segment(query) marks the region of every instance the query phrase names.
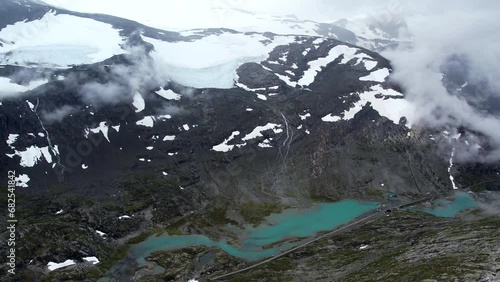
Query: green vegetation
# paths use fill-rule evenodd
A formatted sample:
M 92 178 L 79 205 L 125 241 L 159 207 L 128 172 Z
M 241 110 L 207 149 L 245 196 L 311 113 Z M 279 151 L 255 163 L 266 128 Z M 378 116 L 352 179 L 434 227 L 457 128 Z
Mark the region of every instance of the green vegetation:
M 278 204 L 260 204 L 252 202 L 245 202 L 240 207 L 240 213 L 246 222 L 251 223 L 249 224 L 257 225 L 263 222 L 266 217 L 274 213 L 278 213 L 282 211 L 282 207 Z

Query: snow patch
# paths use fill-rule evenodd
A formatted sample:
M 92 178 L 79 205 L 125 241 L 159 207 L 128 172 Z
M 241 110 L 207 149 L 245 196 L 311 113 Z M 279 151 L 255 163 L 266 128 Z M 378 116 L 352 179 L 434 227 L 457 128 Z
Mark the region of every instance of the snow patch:
M 261 126 L 256 127 L 252 132 L 248 134 L 241 140 L 246 141 L 257 138 L 258 137 L 263 137 L 262 132 L 268 130 L 272 130 L 276 133 L 280 133 L 284 131 L 281 128 L 280 130 L 281 125 L 280 124 L 268 123 L 267 125 Z
M 20 174 L 20 175 L 16 177 L 16 186 L 25 188 L 29 187 L 27 183 L 31 180 L 30 179 L 28 175 L 24 174 Z
M 89 131 L 95 134 L 98 134 L 99 132 L 103 132 L 102 133 L 108 142 L 110 142 L 110 140 L 108 134 L 109 127 L 106 124 L 106 122 L 100 122 L 99 126 L 98 126 L 95 128 L 89 129 Z
M 338 116 L 334 116 L 331 114 L 330 114 L 326 116 L 321 119 L 325 122 L 336 122 L 342 120 L 342 118 Z
M 364 77 L 360 77 L 359 80 L 363 81 L 367 81 L 384 82 L 389 75 L 390 73 L 388 69 L 387 68 L 383 68 L 375 71 Z
M 297 82 L 291 81 L 291 80 L 288 76 L 275 73 L 275 74 L 279 79 L 283 81 L 288 85 L 291 87 L 295 88 L 297 84 Z
M 255 94 L 257 95 L 257 99 L 258 98 L 265 101 L 267 100 L 267 97 L 265 95 L 261 94 Z
M 371 90 L 359 94 L 360 100 L 354 103 L 354 106 L 344 112 L 339 116 L 344 120 L 351 120 L 363 107 L 369 103 L 373 109 L 377 111 L 380 115 L 385 117 L 398 124 L 401 117 L 406 117 L 408 122 L 407 126 L 411 128 L 412 120 L 412 116 L 408 115 L 414 112 L 414 105 L 404 99 L 399 98 L 395 99 L 390 97 L 399 96 L 403 96 L 396 91 L 389 89 L 384 89 L 379 85 L 375 86 L 371 87 Z M 332 120 L 339 121 L 336 117 L 330 114 L 322 119 L 326 121 Z M 380 95 L 383 97 L 376 97 Z
M 19 136 L 19 134 L 9 134 L 8 138 L 6 142 L 7 144 L 11 149 L 15 149 L 15 147 L 11 145 L 14 144 Z
M 175 140 L 176 136 L 174 135 L 166 135 L 163 139 L 163 141 L 171 141 Z
M 311 114 L 309 113 L 305 113 L 307 114 L 301 114 L 303 115 L 299 114 L 299 116 L 301 120 L 305 120 L 310 117 L 311 117 Z
M 162 97 L 168 100 L 179 100 L 181 99 L 181 95 L 176 93 L 173 91 L 169 89 L 168 90 L 164 90 L 162 87 L 159 91 L 156 91 L 156 95 L 157 94 Z
M 342 55 L 343 55 L 343 59 L 341 60 L 340 64 L 345 64 L 354 58 L 370 57 L 362 53 L 354 55 L 360 49 L 356 48 L 352 48 L 344 45 L 337 45 L 331 49 L 326 57 L 322 57 L 312 61 L 308 62 L 309 68 L 304 72 L 303 77 L 299 80 L 297 84 L 303 86 L 307 86 L 314 82 L 316 75 L 320 72 L 322 68 L 326 66 L 330 63 L 334 61 Z
M 145 102 L 142 95 L 138 92 L 134 95 L 133 100 L 133 105 L 136 109 L 135 112 L 138 113 L 144 110 L 145 108 Z
M 84 261 L 92 263 L 92 265 L 98 264 L 100 262 L 98 258 L 94 256 L 90 256 L 92 257 L 84 257 L 83 259 Z
M 234 149 L 235 145 L 228 145 L 228 141 L 229 142 L 234 139 L 234 137 L 240 135 L 240 132 L 238 131 L 233 131 L 231 135 L 220 144 L 215 146 L 213 146 L 212 150 L 220 152 L 226 152 L 231 151 Z
M 52 156 L 50 153 L 49 147 L 44 147 L 40 148 L 34 145 L 24 150 L 26 151 L 17 151 L 16 149 L 14 154 L 6 154 L 9 158 L 13 158 L 16 155 L 20 157 L 21 158 L 20 165 L 23 167 L 33 167 L 41 160 L 43 155 L 45 160 L 49 163 L 52 163 Z
M 3 95 L 2 97 L 13 96 L 17 93 L 20 93 L 32 90 L 48 82 L 47 80 L 38 80 L 32 81 L 27 85 L 26 86 L 17 84 L 12 82 L 11 82 L 10 78 L 2 77 L 0 77 L 0 93 L 4 94 Z M 0 59 L 2 55 L 0 52 Z
M 364 63 L 365 68 L 369 71 L 376 67 L 378 63 L 377 61 L 365 60 Z
M 47 266 L 49 271 L 51 271 L 55 270 L 69 266 L 77 264 L 76 263 L 76 262 L 72 260 L 67 260 L 61 263 L 49 262 Z

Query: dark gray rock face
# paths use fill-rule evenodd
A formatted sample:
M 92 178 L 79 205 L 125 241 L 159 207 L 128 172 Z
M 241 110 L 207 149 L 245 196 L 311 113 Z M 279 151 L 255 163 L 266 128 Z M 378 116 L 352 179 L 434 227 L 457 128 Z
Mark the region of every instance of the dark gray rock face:
M 93 255 L 107 259 L 128 239 L 154 227 L 164 227 L 174 220 L 192 213 L 202 213 L 216 203 L 231 206 L 250 201 L 280 203 L 297 206 L 306 206 L 318 201 L 332 201 L 346 198 L 365 199 L 382 199 L 392 192 L 407 197 L 444 193 L 451 189 L 446 158 L 440 155 L 436 144 L 428 136 L 437 132 L 407 128 L 404 122 L 396 123 L 383 116 L 368 102 L 351 119 L 326 122 L 322 118 L 329 114 L 340 116 L 361 100 L 360 94 L 378 85 L 384 89 L 400 90 L 390 83 L 359 80 L 374 71 L 391 67 L 388 61 L 376 53 L 360 48 L 355 53 L 370 56 L 377 66 L 369 71 L 355 58 L 342 63 L 345 54 L 319 68 L 313 82 L 305 86 L 297 85 L 313 62 L 328 55 L 338 45 L 355 46 L 333 39 L 326 39 L 319 43 L 313 37 L 297 36 L 295 42 L 275 47 L 263 61 L 243 64 L 236 71 L 238 77 L 233 88 L 225 89 L 187 87 L 174 82 L 161 83 L 148 76 L 140 91 L 145 107 L 139 111 L 134 105 L 134 91 L 116 78 L 116 69 L 127 70 L 129 74 L 139 70 L 138 65 L 152 67 L 154 46 L 144 41 L 141 35 L 167 42 L 192 42 L 211 35 L 239 32 L 225 29 L 211 29 L 188 36 L 147 27 L 134 22 L 105 15 L 89 15 L 56 9 L 56 12 L 96 19 L 120 29 L 128 44 L 141 50 L 139 62 L 135 54 L 116 55 L 100 63 L 75 66 L 68 69 L 50 69 L 34 67 L 6 66 L 0 69 L 0 76 L 20 85 L 42 78 L 49 83 L 14 97 L 3 99 L 0 110 L 0 183 L 5 183 L 8 169 L 29 176 L 28 186 L 17 190 L 20 197 L 19 216 L 27 221 L 19 230 L 22 236 L 20 269 L 32 269 L 26 272 L 38 279 L 47 263 Z M 0 18 L 0 27 L 25 19 L 29 21 L 42 17 L 50 8 L 32 2 L 29 14 L 26 7 L 9 0 L 0 2 L 0 15 L 11 14 Z M 115 100 L 101 104 L 90 103 L 82 92 L 85 86 L 114 84 L 119 93 Z M 471 183 L 485 173 L 493 177 L 499 167 L 478 165 L 459 169 L 463 183 Z M 38 154 L 34 165 L 26 165 L 18 152 Z M 169 100 L 157 94 L 160 90 L 177 92 L 181 98 Z M 225 151 L 213 149 L 221 144 L 232 148 Z M 324 26 L 325 33 L 341 31 Z M 131 220 L 118 220 L 122 215 L 131 215 Z M 272 41 L 275 35 L 265 33 L 265 37 Z M 106 233 L 106 238 L 97 235 L 96 230 Z M 495 190 L 495 184 L 489 184 L 487 190 Z M 469 171 L 475 171 L 474 177 L 467 178 Z M 8 247 L 2 242 L 0 249 L 4 251 Z M 63 118 L 53 117 L 58 112 Z

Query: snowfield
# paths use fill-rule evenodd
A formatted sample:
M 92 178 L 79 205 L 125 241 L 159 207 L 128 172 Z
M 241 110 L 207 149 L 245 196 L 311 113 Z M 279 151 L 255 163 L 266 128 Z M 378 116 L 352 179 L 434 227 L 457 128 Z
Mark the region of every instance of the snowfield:
M 210 35 L 194 41 L 188 42 L 167 42 L 143 36 L 143 40 L 154 45 L 155 50 L 152 54 L 153 58 L 159 62 L 163 62 L 167 77 L 172 80 L 184 85 L 197 88 L 219 88 L 228 89 L 234 87 L 234 81 L 237 80 L 236 69 L 242 64 L 248 62 L 259 62 L 265 60 L 269 54 L 276 46 L 289 44 L 295 40 L 293 36 L 275 36 L 273 40 L 259 34 L 246 35 L 242 34 L 223 33 L 218 35 Z
M 368 91 L 358 94 L 354 93 L 353 95 L 359 95 L 360 100 L 354 103 L 354 106 L 344 112 L 339 116 L 337 116 L 330 114 L 322 118 L 323 121 L 328 122 L 336 122 L 342 120 L 350 120 L 369 103 L 373 109 L 377 111 L 382 116 L 386 117 L 396 124 L 398 124 L 401 117 L 406 117 L 408 121 L 407 127 L 411 127 L 413 119 L 409 114 L 415 111 L 413 104 L 402 98 L 403 94 L 391 89 L 384 89 L 379 85 L 375 85 Z M 395 99 L 392 97 L 397 97 L 401 97 L 400 99 Z M 382 97 L 377 97 L 377 95 L 382 95 Z
M 29 22 L 21 21 L 0 30 L 0 38 L 9 43 L 0 47 L 0 65 L 7 64 L 25 66 L 35 63 L 43 66 L 65 68 L 75 65 L 95 63 L 126 52 L 119 46 L 125 42 L 117 30 L 108 24 L 93 20 L 70 15 L 61 14 L 57 15 L 53 12 L 48 12 L 41 19 Z
M 3 97 L 14 96 L 18 93 L 20 93 L 32 90 L 48 82 L 47 80 L 40 80 L 32 81 L 26 86 L 21 85 L 11 82 L 10 78 L 0 77 L 0 99 Z
M 363 77 L 360 78 L 361 81 L 367 81 L 384 82 L 389 75 L 390 73 L 388 69 L 386 68 L 382 68 L 384 69 L 381 69 L 374 71 L 367 76 Z
M 156 94 L 168 100 L 179 100 L 181 99 L 181 95 L 180 95 L 169 89 L 170 90 L 165 90 L 162 88 L 158 91 L 156 91 Z
M 342 56 L 342 60 L 338 64 L 345 64 L 353 59 L 357 59 L 356 65 L 367 59 L 373 60 L 369 55 L 362 53 L 356 53 L 361 49 L 349 47 L 345 45 L 337 45 L 331 49 L 326 57 L 319 58 L 315 60 L 308 63 L 309 68 L 305 71 L 303 77 L 299 80 L 297 84 L 303 86 L 307 86 L 314 82 L 316 76 L 322 69 L 324 67 L 331 63 L 341 56 Z M 367 68 L 373 65 L 373 63 L 368 63 L 368 67 L 365 62 L 365 66 Z
M 42 160 L 42 156 L 48 163 L 52 163 L 52 157 L 49 147 L 44 147 L 40 148 L 34 145 L 32 146 L 25 149 L 27 150 L 21 151 L 15 150 L 15 154 L 6 154 L 7 157 L 12 158 L 15 156 L 19 156 L 21 159 L 19 164 L 23 167 L 34 167 L 38 162 Z

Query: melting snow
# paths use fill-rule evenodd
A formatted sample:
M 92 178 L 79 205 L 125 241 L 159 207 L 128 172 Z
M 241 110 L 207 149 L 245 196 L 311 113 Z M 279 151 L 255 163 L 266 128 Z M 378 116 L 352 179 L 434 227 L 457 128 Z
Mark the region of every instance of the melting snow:
M 27 184 L 30 180 L 29 176 L 25 174 L 21 174 L 17 177 L 16 178 L 16 186 L 27 188 L 28 186 L 28 184 Z
M 97 257 L 93 256 L 91 257 L 84 257 L 83 260 L 87 262 L 91 262 L 92 264 L 93 265 L 98 264 L 100 262 Z
M 49 262 L 47 265 L 47 269 L 48 268 L 50 272 L 51 271 L 61 268 L 73 265 L 74 265 L 77 263 L 73 260 L 69 260 L 69 259 L 65 261 L 60 263 L 53 262 Z
M 176 136 L 174 135 L 166 135 L 163 139 L 163 141 L 171 141 L 175 140 Z
M 299 116 L 301 119 L 301 120 L 305 120 L 310 117 L 311 117 L 311 114 L 309 113 L 305 114 L 302 115 L 300 113 Z
M 291 81 L 291 80 L 288 76 L 284 75 L 282 75 L 275 73 L 275 74 L 279 79 L 283 81 L 288 85 L 294 88 L 296 87 L 297 83 L 298 82 Z
M 389 75 L 390 73 L 388 69 L 387 68 L 383 68 L 375 71 L 364 77 L 360 77 L 359 80 L 364 81 L 369 81 L 384 82 Z
M 24 167 L 34 167 L 42 157 L 43 156 L 48 163 L 52 163 L 52 155 L 50 154 L 49 147 L 45 147 L 39 148 L 34 145 L 26 149 L 26 151 L 17 151 L 16 149 L 14 154 L 6 154 L 9 158 L 13 158 L 15 154 L 21 158 L 20 165 Z
M 108 131 L 109 127 L 106 124 L 106 122 L 100 122 L 99 126 L 95 128 L 91 129 L 89 129 L 89 131 L 95 134 L 98 134 L 99 132 L 103 132 L 102 133 L 106 139 L 110 142 L 110 140 L 108 136 Z
M 257 99 L 258 98 L 265 101 L 267 100 L 267 97 L 265 95 L 261 94 L 255 94 L 257 95 Z
M 265 139 L 264 141 L 258 144 L 259 147 L 264 148 L 272 148 L 272 146 L 269 139 Z
M 0 77 L 0 91 L 3 95 L 3 97 L 10 96 L 15 95 L 13 94 L 29 91 L 34 89 L 48 82 L 47 80 L 40 80 L 32 81 L 26 86 L 21 85 L 14 83 L 8 78 L 4 77 Z M 1 52 L 0 54 L 0 60 L 1 58 Z
M 184 124 L 183 127 L 184 130 L 188 131 L 190 128 L 188 124 Z
M 102 232 L 103 231 L 96 230 L 96 233 L 102 237 L 106 236 L 106 233 Z
M 231 136 L 224 140 L 221 144 L 214 146 L 213 146 L 212 150 L 220 152 L 226 152 L 230 151 L 234 149 L 235 145 L 228 145 L 227 143 L 234 139 L 234 137 L 240 135 L 240 133 L 239 131 L 236 131 L 232 132 Z
M 260 91 L 264 91 L 267 89 L 265 88 L 251 88 L 244 84 L 239 82 L 235 83 L 235 85 L 245 90 L 251 92 Z
M 142 96 L 138 91 L 134 96 L 133 99 L 133 105 L 136 109 L 135 112 L 137 113 L 143 111 L 145 108 L 145 102 Z
M 170 118 L 172 117 L 169 115 L 162 115 L 160 116 L 155 117 L 153 116 L 146 116 L 142 119 L 136 122 L 137 125 L 148 127 L 153 127 L 155 122 L 159 120 L 171 119 Z
M 249 108 L 248 108 L 245 110 L 249 112 L 253 111 L 253 109 Z
M 73 265 L 77 264 L 76 263 L 76 262 L 72 260 L 67 260 L 61 263 L 49 262 L 47 266 L 49 271 L 51 271 L 62 268 Z
M 62 208 L 61 210 L 58 211 L 54 214 L 57 215 L 64 213 L 63 212 Z
M 362 59 L 363 58 L 370 57 L 362 53 L 354 55 L 359 49 L 350 47 L 343 45 L 337 45 L 331 49 L 326 57 L 319 58 L 313 61 L 308 62 L 309 67 L 304 73 L 303 77 L 299 80 L 297 84 L 303 86 L 307 86 L 314 82 L 316 75 L 320 72 L 322 68 L 326 66 L 330 63 L 334 61 L 342 55 L 343 55 L 343 59 L 341 60 L 340 64 L 345 64 L 354 58 Z M 356 64 L 359 64 L 359 59 L 358 61 Z
M 398 96 L 396 91 L 389 89 L 383 89 L 381 86 L 377 85 L 371 88 L 371 90 L 361 93 L 359 95 L 360 100 L 354 103 L 354 106 L 340 115 L 343 120 L 350 120 L 366 105 L 370 103 L 371 107 L 381 115 L 386 117 L 395 123 L 398 124 L 401 117 L 406 117 L 409 123 L 408 126 L 411 126 L 412 118 L 409 114 L 413 113 L 413 105 L 405 99 L 394 99 L 390 98 L 386 99 L 384 97 L 380 98 L 375 97 L 380 94 L 391 97 Z M 338 121 L 338 116 L 333 116 L 332 114 L 323 117 L 323 121 L 327 121 L 331 122 Z
M 124 216 L 120 216 L 117 218 L 121 220 L 124 219 L 130 219 L 131 217 L 127 215 L 122 215 Z
M 162 97 L 168 100 L 179 100 L 181 99 L 181 95 L 176 93 L 173 91 L 169 89 L 170 90 L 164 90 L 162 87 L 159 91 L 155 91 L 157 92 L 155 93 Z
M 72 65 L 89 64 L 99 62 L 118 54 L 126 53 L 120 46 L 124 42 L 117 29 L 113 29 L 111 25 L 94 20 L 75 16 L 62 14 L 57 15 L 54 11 L 46 14 L 40 19 L 32 21 L 21 21 L 0 30 L 0 38 L 8 42 L 15 42 L 11 44 L 4 44 L 0 49 L 0 64 L 28 65 L 33 62 L 49 66 L 68 67 Z
M 242 34 L 222 33 L 220 34 L 207 36 L 197 40 L 189 42 L 167 42 L 143 36 L 143 40 L 154 45 L 155 50 L 152 54 L 152 58 L 165 61 L 166 67 L 169 71 L 166 74 L 170 79 L 184 85 L 199 88 L 224 88 L 228 89 L 233 87 L 236 76 L 236 70 L 242 63 L 251 62 L 259 62 L 265 60 L 273 49 L 279 45 L 287 45 L 295 40 L 294 36 L 274 36 L 274 39 L 269 44 L 269 38 L 259 34 Z
M 365 60 L 364 63 L 366 70 L 370 71 L 371 70 L 376 67 L 378 63 L 377 61 Z
M 268 123 L 267 125 L 261 126 L 256 127 L 252 132 L 248 134 L 241 140 L 246 141 L 257 138 L 258 137 L 263 137 L 262 132 L 268 130 L 272 130 L 276 133 L 280 133 L 284 131 L 278 127 L 281 127 L 281 125 L 272 123 Z
M 342 120 L 342 118 L 338 116 L 334 116 L 331 114 L 330 114 L 326 116 L 321 119 L 325 122 L 336 122 Z
M 15 149 L 15 147 L 11 145 L 16 142 L 16 141 L 19 136 L 19 134 L 9 134 L 7 141 L 6 141 L 8 146 L 12 149 Z

